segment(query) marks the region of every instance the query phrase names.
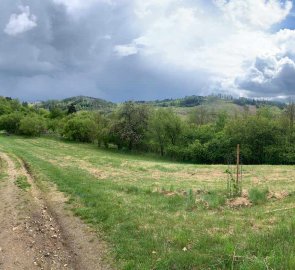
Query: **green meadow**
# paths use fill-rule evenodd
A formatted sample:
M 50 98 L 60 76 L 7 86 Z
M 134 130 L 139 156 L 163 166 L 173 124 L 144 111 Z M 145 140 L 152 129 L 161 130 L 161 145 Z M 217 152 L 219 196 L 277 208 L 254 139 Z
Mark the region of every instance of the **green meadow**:
M 68 197 L 68 204 L 74 213 L 96 230 L 109 245 L 112 257 L 115 261 L 118 269 L 164 269 L 295 269 L 295 207 L 295 166 L 271 166 L 265 165 L 243 166 L 243 188 L 250 205 L 233 205 L 227 197 L 227 165 L 203 165 L 176 163 L 148 155 L 132 154 L 109 150 L 98 149 L 96 145 L 65 142 L 49 138 L 27 138 L 2 135 L 0 139 L 0 150 L 26 162 L 40 187 L 53 184 Z M 25 179 L 18 179 L 19 185 L 25 189 L 28 185 Z

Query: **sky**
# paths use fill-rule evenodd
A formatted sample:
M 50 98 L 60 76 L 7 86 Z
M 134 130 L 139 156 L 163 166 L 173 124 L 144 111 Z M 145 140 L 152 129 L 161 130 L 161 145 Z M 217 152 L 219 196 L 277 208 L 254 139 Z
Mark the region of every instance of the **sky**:
M 98 97 L 113 101 L 144 100 L 183 97 L 189 95 L 206 95 L 214 93 L 230 94 L 239 97 L 281 99 L 295 95 L 295 2 L 290 0 L 41 0 L 0 0 L 0 95 L 13 97 L 29 101 L 64 98 L 79 95 Z

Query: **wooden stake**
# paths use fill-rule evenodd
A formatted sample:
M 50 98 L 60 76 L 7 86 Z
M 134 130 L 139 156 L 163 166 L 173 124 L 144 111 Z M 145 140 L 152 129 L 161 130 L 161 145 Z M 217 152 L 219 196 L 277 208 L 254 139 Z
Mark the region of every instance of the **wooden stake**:
M 239 177 L 240 171 L 239 173 L 240 158 L 240 146 L 238 143 L 237 148 L 237 172 L 236 183 L 238 186 L 239 182 Z

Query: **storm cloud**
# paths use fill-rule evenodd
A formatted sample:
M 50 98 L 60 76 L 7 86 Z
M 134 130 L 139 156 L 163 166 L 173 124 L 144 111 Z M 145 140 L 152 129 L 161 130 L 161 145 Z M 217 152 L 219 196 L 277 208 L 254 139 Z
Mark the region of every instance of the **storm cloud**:
M 177 97 L 194 94 L 208 94 L 212 92 L 225 92 L 241 95 L 273 97 L 279 96 L 294 95 L 294 55 L 295 33 L 293 29 L 281 30 L 279 25 L 291 17 L 292 1 L 237 0 L 185 1 L 167 0 L 160 1 L 126 0 L 25 0 L 21 1 L 1 0 L 0 5 L 0 95 L 16 97 L 25 100 L 36 100 L 54 98 L 62 98 L 77 95 L 88 95 L 118 101 L 133 99 L 147 99 Z

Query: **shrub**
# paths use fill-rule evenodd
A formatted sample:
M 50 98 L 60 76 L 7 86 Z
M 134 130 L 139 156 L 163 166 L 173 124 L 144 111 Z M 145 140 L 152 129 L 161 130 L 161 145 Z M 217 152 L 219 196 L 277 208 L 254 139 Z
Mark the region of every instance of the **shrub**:
M 64 127 L 63 133 L 64 137 L 70 140 L 84 142 L 93 142 L 95 139 L 97 135 L 97 125 L 93 118 L 89 116 L 85 115 L 75 115 L 75 116 L 69 119 L 66 123 Z
M 40 136 L 46 129 L 46 124 L 45 119 L 37 115 L 27 115 L 20 121 L 19 132 L 21 135 L 30 136 Z
M 23 118 L 23 115 L 21 113 L 15 112 L 17 113 L 13 113 L 6 115 L 2 115 L 0 118 L 0 130 L 4 130 L 9 133 L 14 133 L 12 134 L 18 133 L 21 119 Z

